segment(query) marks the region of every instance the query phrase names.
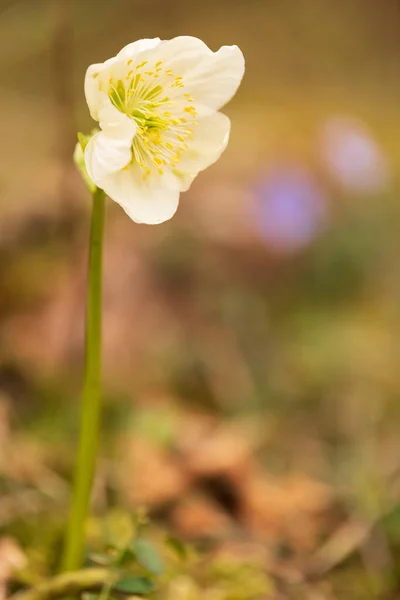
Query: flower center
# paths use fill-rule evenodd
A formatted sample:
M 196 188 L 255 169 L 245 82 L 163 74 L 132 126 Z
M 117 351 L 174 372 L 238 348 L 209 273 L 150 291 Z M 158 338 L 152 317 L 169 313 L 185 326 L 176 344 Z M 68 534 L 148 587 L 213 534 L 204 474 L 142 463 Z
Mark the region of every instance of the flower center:
M 183 92 L 184 87 L 183 78 L 175 75 L 171 69 L 166 69 L 163 65 L 163 60 L 150 65 L 147 60 L 135 65 L 131 58 L 126 62 L 129 70 L 124 80 L 110 78 L 108 94 L 111 101 L 117 109 L 133 119 L 138 125 L 137 133 L 132 144 L 132 163 L 136 163 L 142 169 L 142 177 L 145 181 L 154 169 L 163 176 L 163 166 L 175 168 L 181 160 L 182 155 L 190 146 L 190 142 L 193 138 L 194 129 L 198 124 L 194 121 L 197 112 L 190 94 Z M 175 93 L 182 88 L 181 94 Z

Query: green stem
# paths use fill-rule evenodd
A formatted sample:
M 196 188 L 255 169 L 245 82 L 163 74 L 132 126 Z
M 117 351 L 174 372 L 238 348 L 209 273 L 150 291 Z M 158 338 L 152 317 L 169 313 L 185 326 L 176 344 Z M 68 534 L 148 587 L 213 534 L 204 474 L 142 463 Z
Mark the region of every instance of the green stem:
M 93 194 L 93 201 L 90 240 L 89 273 L 86 324 L 85 370 L 80 437 L 69 522 L 67 528 L 63 562 L 62 567 L 65 572 L 81 568 L 84 557 L 85 525 L 89 509 L 98 445 L 101 405 L 101 325 L 102 303 L 102 255 L 105 203 L 105 196 L 103 190 L 97 189 Z

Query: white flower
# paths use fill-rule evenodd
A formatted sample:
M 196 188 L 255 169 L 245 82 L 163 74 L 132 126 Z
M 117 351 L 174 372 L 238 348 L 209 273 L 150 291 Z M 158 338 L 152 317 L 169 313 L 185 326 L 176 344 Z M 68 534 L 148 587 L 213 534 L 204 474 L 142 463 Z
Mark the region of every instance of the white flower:
M 172 217 L 178 206 L 180 192 L 187 190 L 198 173 L 216 161 L 227 146 L 230 130 L 230 119 L 218 111 L 236 92 L 244 73 L 244 58 L 238 46 L 224 46 L 214 53 L 199 39 L 192 37 L 178 37 L 171 40 L 145 39 L 127 45 L 114 57 L 101 64 L 90 65 L 85 80 L 85 93 L 91 115 L 99 124 L 101 130 L 92 137 L 86 147 L 84 156 L 88 173 L 93 182 L 117 202 L 134 221 L 151 224 L 160 223 Z

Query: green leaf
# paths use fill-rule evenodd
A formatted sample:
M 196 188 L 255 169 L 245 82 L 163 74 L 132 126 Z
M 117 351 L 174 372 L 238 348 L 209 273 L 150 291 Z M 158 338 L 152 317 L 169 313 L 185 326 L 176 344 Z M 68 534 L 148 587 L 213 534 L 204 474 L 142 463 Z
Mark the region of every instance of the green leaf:
M 147 570 L 151 573 L 155 575 L 161 575 L 164 571 L 164 566 L 163 562 L 156 549 L 148 542 L 142 538 L 138 538 L 133 542 L 132 549 L 138 563 Z
M 91 137 L 91 135 L 87 135 L 82 133 L 83 132 L 79 132 L 77 133 L 78 141 L 82 149 L 82 151 L 84 151 Z
M 93 194 L 96 189 L 96 186 L 90 178 L 87 171 L 84 159 L 84 152 L 82 148 L 82 142 L 79 140 L 75 147 L 73 157 L 75 164 L 80 172 L 84 181 L 89 189 Z
M 146 595 L 154 590 L 154 585 L 152 581 L 145 577 L 131 576 L 129 575 L 121 577 L 113 586 L 113 589 L 124 594 L 132 595 L 136 594 L 139 595 Z

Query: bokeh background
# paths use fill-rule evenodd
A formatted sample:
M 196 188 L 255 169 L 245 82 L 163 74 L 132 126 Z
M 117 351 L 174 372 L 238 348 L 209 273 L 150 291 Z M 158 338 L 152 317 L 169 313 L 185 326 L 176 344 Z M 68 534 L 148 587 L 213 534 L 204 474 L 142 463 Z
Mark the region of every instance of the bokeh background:
M 90 198 L 71 160 L 77 131 L 89 132 L 92 126 L 82 88 L 87 65 L 105 60 L 134 39 L 188 34 L 201 38 L 214 50 L 225 44 L 239 44 L 248 64 L 241 89 L 225 111 L 232 120 L 231 143 L 220 161 L 197 178 L 172 221 L 156 227 L 136 225 L 110 200 L 107 209 L 104 290 L 104 362 L 105 420 L 94 502 L 95 513 L 104 516 L 146 505 L 155 521 L 188 541 L 261 562 L 271 585 L 270 598 L 395 598 L 399 590 L 400 508 L 400 141 L 400 3 L 396 0 L 204 0 L 200 2 L 117 0 L 1 0 L 0 5 L 0 124 L 1 138 L 0 183 L 0 565 L 12 555 L 44 574 L 55 567 L 66 514 L 79 415 L 82 372 L 84 309 Z

